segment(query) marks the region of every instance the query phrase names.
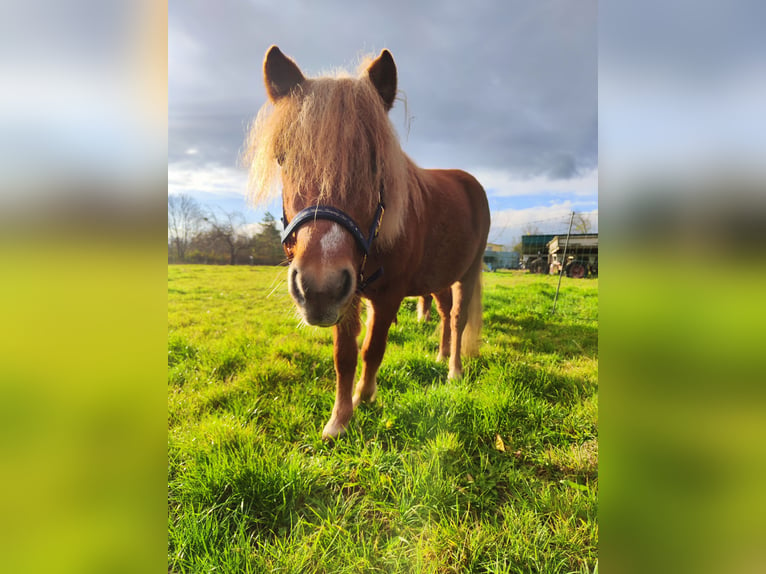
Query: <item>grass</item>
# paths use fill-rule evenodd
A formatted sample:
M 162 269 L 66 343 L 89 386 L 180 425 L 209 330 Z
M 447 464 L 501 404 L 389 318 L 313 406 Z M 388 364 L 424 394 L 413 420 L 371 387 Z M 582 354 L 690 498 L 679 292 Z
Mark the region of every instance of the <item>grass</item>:
M 284 268 L 264 267 L 169 266 L 168 271 L 168 569 L 174 572 L 324 572 L 328 573 L 393 572 L 597 572 L 598 280 L 563 280 L 555 316 L 550 314 L 557 278 L 511 272 L 485 273 L 483 341 L 479 358 L 465 360 L 466 376 L 460 381 L 447 381 L 446 365 L 433 361 L 437 351 L 437 322 L 417 323 L 414 298 L 405 300 L 389 336 L 389 345 L 380 371 L 377 403 L 356 410 L 347 436 L 330 447 L 319 436 L 333 405 L 334 381 L 331 330 L 300 326 L 286 291 Z

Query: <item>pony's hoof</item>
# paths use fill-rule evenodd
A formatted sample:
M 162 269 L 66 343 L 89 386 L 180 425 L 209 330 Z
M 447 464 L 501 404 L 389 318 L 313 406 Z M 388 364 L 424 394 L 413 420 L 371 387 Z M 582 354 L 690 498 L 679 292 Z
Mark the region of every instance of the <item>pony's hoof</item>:
M 355 410 L 360 404 L 365 403 L 370 404 L 375 402 L 376 398 L 376 393 L 372 393 L 371 396 L 364 396 L 360 394 L 355 394 L 352 400 Z
M 374 383 L 367 386 L 372 388 L 362 389 L 362 381 L 360 381 L 356 389 L 352 399 L 353 408 L 357 408 L 361 403 L 366 403 L 370 404 L 375 402 L 377 393 L 377 385 Z
M 322 440 L 329 442 L 332 442 L 336 439 L 346 434 L 346 427 L 334 420 L 330 420 L 325 426 L 322 433 Z
M 448 375 L 448 380 L 458 380 L 462 378 L 463 374 L 462 370 L 452 369 L 450 369 Z

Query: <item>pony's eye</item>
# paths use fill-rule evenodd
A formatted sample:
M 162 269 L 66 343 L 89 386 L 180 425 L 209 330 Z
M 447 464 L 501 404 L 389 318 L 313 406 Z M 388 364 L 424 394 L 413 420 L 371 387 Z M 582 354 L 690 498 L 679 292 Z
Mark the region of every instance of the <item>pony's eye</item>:
M 281 153 L 279 154 L 277 154 L 275 160 L 276 158 L 277 163 L 281 166 L 283 165 L 285 159 L 285 155 Z
M 291 238 L 286 239 L 283 243 L 283 249 L 288 259 L 288 261 L 292 261 L 294 255 L 295 241 L 294 236 L 289 237 Z

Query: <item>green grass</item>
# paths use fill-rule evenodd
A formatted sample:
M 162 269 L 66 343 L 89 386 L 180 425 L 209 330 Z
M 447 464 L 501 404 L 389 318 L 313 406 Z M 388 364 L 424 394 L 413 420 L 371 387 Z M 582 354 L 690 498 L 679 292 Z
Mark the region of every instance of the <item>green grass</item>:
M 285 288 L 285 268 L 258 267 L 170 266 L 168 270 L 168 562 L 172 572 L 324 572 L 328 573 L 393 572 L 592 572 L 597 569 L 598 281 L 564 279 L 555 316 L 550 314 L 557 278 L 511 272 L 485 273 L 483 341 L 479 357 L 465 360 L 466 376 L 460 381 L 447 381 L 447 366 L 436 362 L 438 321 L 417 323 L 414 299 L 406 299 L 390 332 L 388 347 L 378 376 L 378 402 L 356 410 L 347 435 L 330 447 L 319 436 L 333 406 L 334 388 L 331 330 L 300 326 Z

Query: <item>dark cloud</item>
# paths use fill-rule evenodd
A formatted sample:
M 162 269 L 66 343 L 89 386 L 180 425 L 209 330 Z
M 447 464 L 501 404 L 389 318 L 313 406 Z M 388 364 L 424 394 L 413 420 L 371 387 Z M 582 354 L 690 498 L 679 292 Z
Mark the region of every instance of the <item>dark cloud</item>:
M 599 8 L 599 39 L 601 64 L 611 75 L 622 71 L 630 76 L 670 79 L 675 82 L 690 82 L 708 84 L 728 81 L 743 68 L 762 64 L 766 55 L 766 44 L 763 40 L 763 24 L 766 19 L 766 4 L 758 0 L 736 0 L 699 2 L 695 0 L 678 0 L 671 2 L 660 0 L 647 0 L 640 2 L 629 0 L 619 0 L 601 4 Z
M 182 159 L 235 166 L 247 125 L 265 100 L 260 64 L 267 47 L 275 42 L 311 76 L 338 67 L 353 67 L 360 54 L 391 49 L 399 69 L 399 86 L 407 103 L 398 102 L 391 115 L 406 151 L 422 166 L 458 166 L 467 169 L 504 169 L 520 177 L 545 176 L 565 179 L 597 165 L 597 59 L 596 2 L 396 2 L 367 4 L 338 2 L 171 2 L 169 9 L 169 163 Z

